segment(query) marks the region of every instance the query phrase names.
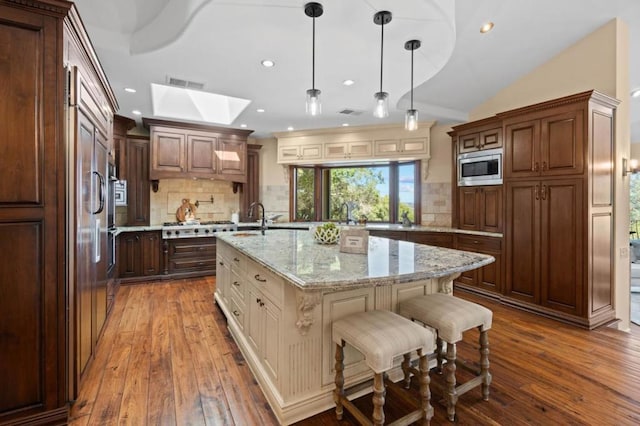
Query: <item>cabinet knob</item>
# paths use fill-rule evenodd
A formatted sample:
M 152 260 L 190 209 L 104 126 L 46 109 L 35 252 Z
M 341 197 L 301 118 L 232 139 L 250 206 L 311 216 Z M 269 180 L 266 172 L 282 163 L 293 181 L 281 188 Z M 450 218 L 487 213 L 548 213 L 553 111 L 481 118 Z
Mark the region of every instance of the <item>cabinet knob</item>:
M 233 313 L 233 315 L 237 317 L 241 315 L 240 314 L 237 310 L 234 310 Z
M 256 280 L 260 282 L 265 282 L 268 280 L 261 278 L 259 274 L 257 274 L 254 276 L 255 280 Z
M 240 283 L 236 281 L 235 280 L 232 284 L 235 286 L 239 287 L 240 285 Z
M 260 298 L 256 298 L 256 303 L 258 303 L 258 304 L 262 302 Z
M 534 167 L 534 171 L 537 172 L 539 171 L 539 164 L 540 163 L 536 162 Z
M 240 261 L 239 258 L 235 257 L 234 258 L 233 260 L 236 262 L 239 262 Z
M 262 307 L 265 305 L 264 302 L 260 302 L 259 304 L 261 308 Z
M 545 160 L 542 164 L 542 171 L 543 171 L 547 170 L 547 164 Z
M 224 262 L 220 261 L 219 264 L 220 266 L 224 266 Z

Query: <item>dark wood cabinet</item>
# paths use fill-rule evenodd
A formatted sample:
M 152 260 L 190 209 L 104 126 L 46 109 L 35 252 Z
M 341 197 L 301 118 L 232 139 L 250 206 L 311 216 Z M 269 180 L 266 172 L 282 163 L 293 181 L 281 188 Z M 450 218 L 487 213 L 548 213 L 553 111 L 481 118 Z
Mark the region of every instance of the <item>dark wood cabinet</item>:
M 454 127 L 454 131 L 450 133 L 457 147 L 456 153 L 459 154 L 489 149 L 500 148 L 503 146 L 503 131 L 501 121 L 495 118 L 489 118 L 487 119 L 461 125 Z
M 488 271 L 485 266 L 477 275 L 465 273 L 457 280 L 461 288 L 498 297 L 504 303 L 587 328 L 594 328 L 615 320 L 614 297 L 613 240 L 614 168 L 601 166 L 615 164 L 614 147 L 614 114 L 618 101 L 595 91 L 589 91 L 501 113 L 494 117 L 456 127 L 451 132 L 454 156 L 460 150 L 471 149 L 479 143 L 480 133 L 498 122 L 502 124 L 504 140 L 504 190 L 496 188 L 493 192 L 484 187 L 484 200 L 479 194 L 480 188 L 459 188 L 454 184 L 453 197 L 454 226 L 464 229 L 504 232 L 504 266 L 496 259 L 495 268 L 504 267 L 503 277 L 504 285 L 500 284 L 500 271 Z M 458 243 L 458 248 L 469 249 L 473 245 Z M 503 217 L 504 226 L 498 225 Z
M 502 203 L 503 197 L 503 188 L 501 184 L 494 186 L 482 186 L 460 187 L 458 194 L 458 227 L 461 229 L 500 233 L 503 229 L 503 207 Z
M 471 288 L 493 297 L 498 297 L 503 288 L 502 281 L 503 266 L 502 259 L 502 238 L 477 235 L 470 235 L 456 234 L 456 249 L 469 251 L 491 255 L 495 258 L 495 262 L 480 268 L 474 270 L 463 272 L 460 277 L 456 280 L 456 285 L 459 287 Z
M 136 126 L 135 121 L 127 117 L 116 115 L 115 114 L 113 124 L 113 143 L 114 155 L 113 159 L 116 166 L 116 176 L 121 180 L 127 180 L 127 158 L 126 154 L 127 132 Z
M 454 248 L 454 241 L 453 234 L 441 232 L 406 231 L 406 240 L 415 243 L 435 246 L 449 248 Z
M 168 251 L 167 256 L 168 261 L 165 267 L 165 273 L 169 274 L 173 277 L 190 277 L 208 275 L 215 275 L 216 271 L 216 237 L 201 237 L 199 238 L 190 238 L 167 240 L 163 242 L 167 247 Z
M 149 141 L 148 137 L 142 136 L 128 136 L 126 144 L 127 174 L 127 226 L 146 226 L 150 224 L 150 191 L 149 168 Z
M 377 230 L 369 230 L 369 234 L 370 236 L 387 238 L 397 240 L 406 241 L 407 237 L 407 231 L 399 231 Z
M 505 119 L 504 124 L 505 128 L 504 179 L 515 178 L 548 177 L 574 175 L 582 175 L 584 170 L 584 157 L 585 143 L 583 123 L 586 110 L 571 105 L 559 107 L 554 111 L 548 111 L 549 115 L 534 119 L 535 113 L 528 116 Z
M 584 223 L 581 209 L 583 205 L 583 183 L 581 179 L 552 180 L 511 182 L 507 184 L 507 219 L 508 227 L 507 232 L 506 295 L 515 299 L 540 305 L 556 311 L 578 316 L 584 315 L 582 302 L 584 281 L 583 276 Z
M 142 231 L 140 232 L 127 232 L 123 233 L 118 236 L 118 276 L 124 282 L 142 278 L 143 279 L 160 276 L 163 272 L 162 261 L 162 240 L 160 231 Z
M 262 145 L 249 144 L 247 147 L 247 182 L 241 186 L 240 207 L 239 217 L 241 222 L 251 222 L 255 219 L 247 217 L 250 205 L 252 202 L 260 200 L 260 156 L 259 151 L 262 147 Z
M 165 178 L 191 178 L 220 179 L 243 183 L 247 181 L 247 137 L 253 131 L 217 127 L 197 124 L 176 122 L 144 118 L 142 123 L 150 129 L 150 162 L 149 169 L 150 179 L 155 180 Z

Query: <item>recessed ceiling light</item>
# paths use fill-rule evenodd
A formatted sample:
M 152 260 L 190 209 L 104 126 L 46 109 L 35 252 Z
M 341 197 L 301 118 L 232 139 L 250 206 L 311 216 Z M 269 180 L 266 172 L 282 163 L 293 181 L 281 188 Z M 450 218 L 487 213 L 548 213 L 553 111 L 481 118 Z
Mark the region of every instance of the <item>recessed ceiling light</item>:
M 290 126 L 286 129 L 289 131 L 293 131 L 295 129 L 291 126 Z
M 484 34 L 492 30 L 494 26 L 494 23 L 492 22 L 488 22 L 484 24 L 483 24 L 480 29 L 480 32 Z
M 266 111 L 265 110 L 261 108 L 259 108 L 256 110 L 258 113 L 262 113 Z
M 635 98 L 640 97 L 640 88 L 638 89 L 636 89 L 632 91 L 630 95 L 631 95 L 631 97 Z
M 142 114 L 141 111 L 137 110 L 132 110 L 132 113 L 135 115 L 140 115 Z
M 349 125 L 349 123 L 343 123 L 342 126 L 344 127 L 348 127 Z
M 127 87 L 123 89 L 126 90 L 124 91 L 131 93 L 136 93 L 136 89 L 131 88 Z
M 354 84 L 355 82 L 354 80 L 348 79 L 343 81 L 343 85 L 348 86 L 350 86 Z
M 261 63 L 263 66 L 269 68 L 269 67 L 273 67 L 275 64 L 275 62 L 271 60 L 265 59 L 266 60 L 262 60 Z
M 241 128 L 246 128 L 247 126 L 247 124 L 243 124 L 245 123 L 241 124 L 240 125 Z

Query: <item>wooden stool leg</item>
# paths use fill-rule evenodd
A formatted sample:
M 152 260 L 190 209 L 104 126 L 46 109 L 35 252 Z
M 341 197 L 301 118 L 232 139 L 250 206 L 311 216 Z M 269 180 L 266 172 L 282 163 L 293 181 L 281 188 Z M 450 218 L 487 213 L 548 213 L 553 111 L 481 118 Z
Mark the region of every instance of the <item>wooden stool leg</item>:
M 404 385 L 405 389 L 409 389 L 410 388 L 411 380 L 411 376 L 410 369 L 411 363 L 410 359 L 411 357 L 409 353 L 405 354 L 404 355 L 404 359 L 401 365 L 403 373 L 404 373 Z
M 336 344 L 335 359 L 335 381 L 336 387 L 334 391 L 334 401 L 336 405 L 336 417 L 338 420 L 342 420 L 343 414 L 343 408 L 342 399 L 344 396 L 344 378 L 343 374 L 344 366 L 343 359 L 344 361 L 344 342 L 341 344 Z
M 480 354 L 481 376 L 483 377 L 482 386 L 482 392 L 483 400 L 488 401 L 489 399 L 489 389 L 492 377 L 489 371 L 490 362 L 489 361 L 489 348 L 488 331 L 481 331 L 479 339 L 480 347 Z
M 433 408 L 430 403 L 431 394 L 429 386 L 430 384 L 428 356 L 423 354 L 419 349 L 418 353 L 420 357 L 419 362 L 419 369 L 420 375 L 419 379 L 420 385 L 421 407 L 422 411 L 422 425 L 428 426 L 433 415 Z
M 385 418 L 383 407 L 385 402 L 385 388 L 382 373 L 374 373 L 373 396 L 373 425 L 383 425 Z
M 446 397 L 447 403 L 447 410 L 449 421 L 455 421 L 455 407 L 458 397 L 456 387 L 456 363 L 455 365 L 456 357 L 456 344 L 447 342 L 447 347 L 446 358 L 447 362 L 445 368 L 446 373 L 447 393 Z
M 443 367 L 443 340 L 438 336 L 436 340 L 436 351 L 437 367 L 437 371 L 440 375 L 441 374 L 443 370 L 442 365 Z

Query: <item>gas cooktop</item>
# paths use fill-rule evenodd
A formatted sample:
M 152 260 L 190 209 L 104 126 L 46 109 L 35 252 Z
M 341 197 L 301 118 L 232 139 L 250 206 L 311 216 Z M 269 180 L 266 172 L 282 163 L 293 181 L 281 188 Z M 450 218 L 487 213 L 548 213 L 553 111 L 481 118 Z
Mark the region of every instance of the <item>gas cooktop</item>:
M 163 239 L 187 238 L 206 237 L 212 237 L 216 232 L 235 231 L 237 230 L 237 226 L 234 222 L 225 220 L 223 221 L 208 221 L 199 223 L 167 222 L 163 223 L 162 232 Z

